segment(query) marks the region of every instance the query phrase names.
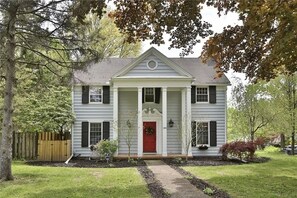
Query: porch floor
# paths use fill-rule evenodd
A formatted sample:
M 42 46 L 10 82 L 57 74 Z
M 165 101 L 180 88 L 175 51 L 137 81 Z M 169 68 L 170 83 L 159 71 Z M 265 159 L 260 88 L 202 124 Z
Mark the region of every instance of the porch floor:
M 186 155 L 182 154 L 168 154 L 167 156 L 163 156 L 160 154 L 156 154 L 150 153 L 146 154 L 144 153 L 142 157 L 138 157 L 137 155 L 133 154 L 130 155 L 130 158 L 135 159 L 139 158 L 144 159 L 159 159 L 176 158 L 186 158 Z M 126 154 L 117 154 L 119 155 L 113 157 L 116 159 L 127 159 L 128 157 L 128 155 Z M 188 158 L 193 158 L 193 156 L 188 156 Z

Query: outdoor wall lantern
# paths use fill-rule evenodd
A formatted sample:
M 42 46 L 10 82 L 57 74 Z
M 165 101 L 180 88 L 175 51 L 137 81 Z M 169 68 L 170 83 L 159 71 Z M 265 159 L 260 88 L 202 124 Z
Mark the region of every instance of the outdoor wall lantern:
M 126 123 L 129 129 L 130 128 L 131 128 L 132 125 L 129 119 Z
M 174 123 L 172 119 L 170 119 L 169 122 L 169 127 L 173 127 L 174 125 Z

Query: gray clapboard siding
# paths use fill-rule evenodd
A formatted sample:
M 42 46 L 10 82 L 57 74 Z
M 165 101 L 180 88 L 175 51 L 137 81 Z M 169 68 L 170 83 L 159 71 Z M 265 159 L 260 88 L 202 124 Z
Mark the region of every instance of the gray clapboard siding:
M 169 66 L 162 62 L 161 60 L 154 56 L 150 56 L 147 58 L 138 65 L 131 70 L 126 74 L 123 76 L 182 76 L 174 70 Z M 152 59 L 158 62 L 158 66 L 155 70 L 151 70 L 147 68 L 147 62 Z
M 225 121 L 226 106 L 225 105 L 227 101 L 226 100 L 226 87 L 222 86 L 219 86 L 215 89 L 217 89 L 217 100 L 216 104 L 202 103 L 200 103 L 192 104 L 192 119 L 195 120 L 200 120 L 217 121 L 217 147 L 213 147 L 207 148 L 209 149 L 205 151 L 201 151 L 196 148 L 197 147 L 192 147 L 192 152 L 194 156 L 215 156 L 219 155 L 219 149 L 226 141 L 225 137 L 225 132 L 226 128 Z
M 178 127 L 181 117 L 181 92 L 179 91 L 169 91 L 167 97 L 168 98 L 167 103 L 167 123 L 169 123 L 169 120 L 172 119 L 174 123 L 174 125 L 172 128 L 168 126 L 167 129 L 167 150 L 168 154 L 176 154 L 181 153 L 181 146 L 180 135 L 178 131 Z
M 89 122 L 94 121 L 100 121 L 98 122 L 109 121 L 110 123 L 110 139 L 112 139 L 113 135 L 113 100 L 113 92 L 111 87 L 110 92 L 110 104 L 82 104 L 82 90 L 81 86 L 77 85 L 78 86 L 75 86 L 73 92 L 74 90 L 73 99 L 74 103 L 73 105 L 76 118 L 73 128 L 73 150 L 74 154 L 79 154 L 83 157 L 87 156 L 91 156 L 92 154 L 89 148 L 82 148 L 81 145 L 81 122 L 85 121 Z
M 119 134 L 119 154 L 127 154 L 128 152 L 128 147 L 126 143 L 127 131 L 126 123 L 128 119 L 129 120 L 131 121 L 133 128 L 132 133 L 131 131 L 132 136 L 131 141 L 131 154 L 137 154 L 137 106 L 138 102 L 137 91 L 123 91 L 119 90 L 119 94 L 118 98 L 119 104 Z

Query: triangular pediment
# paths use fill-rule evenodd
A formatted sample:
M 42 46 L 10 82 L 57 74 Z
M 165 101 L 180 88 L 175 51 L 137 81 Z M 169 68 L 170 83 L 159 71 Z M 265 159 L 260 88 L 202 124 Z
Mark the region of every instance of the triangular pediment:
M 154 77 L 159 78 L 161 77 L 192 78 L 192 76 L 180 67 L 180 66 L 173 62 L 160 52 L 153 47 L 152 47 L 136 59 L 133 62 L 126 66 L 116 74 L 112 77 L 115 78 L 122 78 L 145 77 Z

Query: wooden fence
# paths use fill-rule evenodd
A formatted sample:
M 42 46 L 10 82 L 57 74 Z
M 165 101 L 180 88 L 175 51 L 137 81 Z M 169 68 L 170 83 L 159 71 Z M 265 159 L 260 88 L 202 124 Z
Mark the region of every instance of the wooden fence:
M 22 159 L 33 160 L 37 158 L 38 133 L 13 133 L 12 144 L 12 157 L 15 159 Z M 0 147 L 1 149 L 2 136 L 1 132 L 0 135 Z
M 70 157 L 71 153 L 71 137 L 70 133 L 66 133 L 61 135 L 57 133 L 46 132 L 42 133 L 13 133 L 12 155 L 14 159 L 38 160 L 43 161 L 66 161 Z M 0 132 L 0 149 L 1 147 L 2 137 Z
M 71 153 L 71 137 L 69 133 L 61 135 L 56 133 L 50 133 L 46 132 L 44 133 L 40 133 L 38 139 L 38 155 L 37 160 L 42 161 L 65 161 L 70 157 Z

